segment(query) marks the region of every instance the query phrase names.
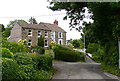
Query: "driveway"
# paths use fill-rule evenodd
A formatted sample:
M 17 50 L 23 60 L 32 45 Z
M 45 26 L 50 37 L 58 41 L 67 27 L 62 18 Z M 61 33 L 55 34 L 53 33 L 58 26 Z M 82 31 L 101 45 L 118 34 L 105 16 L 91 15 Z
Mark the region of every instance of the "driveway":
M 77 63 L 71 62 L 65 62 L 57 61 L 53 61 L 53 65 L 57 70 L 53 77 L 52 81 L 56 80 L 57 81 L 61 79 L 64 80 L 62 79 L 71 80 L 75 79 L 73 80 L 77 81 L 75 80 L 82 81 L 80 80 L 85 81 L 120 81 L 120 80 L 116 80 L 119 78 L 117 76 L 106 73 L 105 74 L 101 68 L 100 69 L 100 64 L 96 63 L 93 61 L 87 56 L 86 57 L 86 62 L 88 63 L 84 63 L 76 62 Z

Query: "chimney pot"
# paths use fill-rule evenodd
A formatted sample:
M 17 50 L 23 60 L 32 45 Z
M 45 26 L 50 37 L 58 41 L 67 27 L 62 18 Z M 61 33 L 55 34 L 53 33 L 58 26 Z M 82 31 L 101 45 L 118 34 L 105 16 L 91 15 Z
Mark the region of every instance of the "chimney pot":
M 54 24 L 58 25 L 58 21 L 56 20 L 55 19 Z

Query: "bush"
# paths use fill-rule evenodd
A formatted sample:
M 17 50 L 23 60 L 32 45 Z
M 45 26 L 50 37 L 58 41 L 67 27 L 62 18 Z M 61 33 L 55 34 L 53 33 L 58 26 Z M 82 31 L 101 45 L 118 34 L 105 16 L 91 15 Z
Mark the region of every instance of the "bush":
M 84 61 L 84 54 L 83 54 L 80 52 L 72 50 L 55 50 L 55 59 L 65 61 L 72 62 L 81 61 L 79 60 Z
M 38 54 L 44 54 L 45 53 L 45 49 L 42 47 L 38 46 L 34 48 L 33 47 L 33 52 L 36 52 Z
M 63 45 L 56 45 L 56 47 L 55 45 L 53 49 L 54 51 L 58 49 L 61 50 L 73 50 L 73 48 L 69 46 Z
M 23 53 L 25 54 L 21 53 L 16 53 L 18 54 L 15 54 L 14 58 L 17 62 L 19 64 L 24 65 L 33 64 L 33 62 L 32 58 L 29 54 Z
M 19 66 L 15 60 L 6 58 L 3 58 L 2 61 L 2 80 L 5 81 L 9 81 L 17 79 L 19 79 L 18 74 L 19 70 Z
M 8 42 L 7 40 L 3 40 L 2 43 L 2 47 L 7 48 L 13 53 L 20 52 L 27 52 L 28 50 L 27 46 L 21 43 L 13 42 Z
M 97 49 L 101 46 L 99 44 L 91 43 L 89 43 L 89 44 L 86 51 L 92 54 L 93 53 L 97 51 Z
M 52 56 L 50 55 L 38 55 L 26 54 L 18 53 L 16 54 L 15 55 L 15 60 L 16 60 L 18 64 L 25 65 L 33 65 L 34 68 L 39 70 L 43 69 L 41 70 L 49 70 L 52 66 Z
M 50 70 L 51 66 L 52 68 L 52 56 L 50 55 L 32 55 L 33 57 L 34 68 L 40 70 L 48 70 L 46 71 Z
M 12 81 L 17 80 L 18 81 L 25 80 L 40 81 L 41 81 L 42 78 L 42 81 L 47 81 L 44 79 L 50 79 L 53 74 L 53 73 L 52 69 L 49 69 L 49 71 L 39 70 L 38 69 L 36 70 L 33 66 L 33 64 L 29 64 L 25 65 L 19 64 L 14 60 L 13 59 L 3 58 L 2 65 L 3 63 L 2 70 L 2 74 L 3 72 L 2 79 L 4 81 Z M 32 54 L 32 56 L 30 55 L 32 58 L 33 56 Z
M 8 49 L 6 48 L 2 48 L 2 57 L 10 58 L 14 57 L 13 53 Z

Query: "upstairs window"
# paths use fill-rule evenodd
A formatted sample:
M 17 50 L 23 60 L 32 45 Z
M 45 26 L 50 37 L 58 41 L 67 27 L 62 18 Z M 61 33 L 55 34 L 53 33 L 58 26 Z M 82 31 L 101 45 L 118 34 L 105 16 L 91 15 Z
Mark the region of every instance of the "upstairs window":
M 32 30 L 28 30 L 28 36 L 32 36 Z
M 48 32 L 45 32 L 45 37 L 48 37 Z
M 41 35 L 41 32 L 39 30 L 38 32 L 38 37 L 42 36 Z
M 32 41 L 33 40 L 28 40 L 28 47 L 31 47 Z
M 58 34 L 58 38 L 62 38 L 62 32 L 59 32 Z
M 51 32 L 51 38 L 54 42 L 55 40 L 55 32 Z

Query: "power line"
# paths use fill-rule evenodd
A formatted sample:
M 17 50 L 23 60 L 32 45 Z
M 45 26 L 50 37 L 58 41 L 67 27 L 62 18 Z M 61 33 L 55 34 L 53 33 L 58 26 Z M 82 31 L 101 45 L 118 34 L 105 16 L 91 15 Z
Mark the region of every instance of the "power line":
M 63 15 L 67 13 L 58 13 L 60 14 L 55 14 L 43 15 L 33 16 L 29 16 L 17 17 L 19 16 L 15 17 L 0 17 L 1 18 L 24 18 L 35 17 L 39 17 L 52 16 Z

